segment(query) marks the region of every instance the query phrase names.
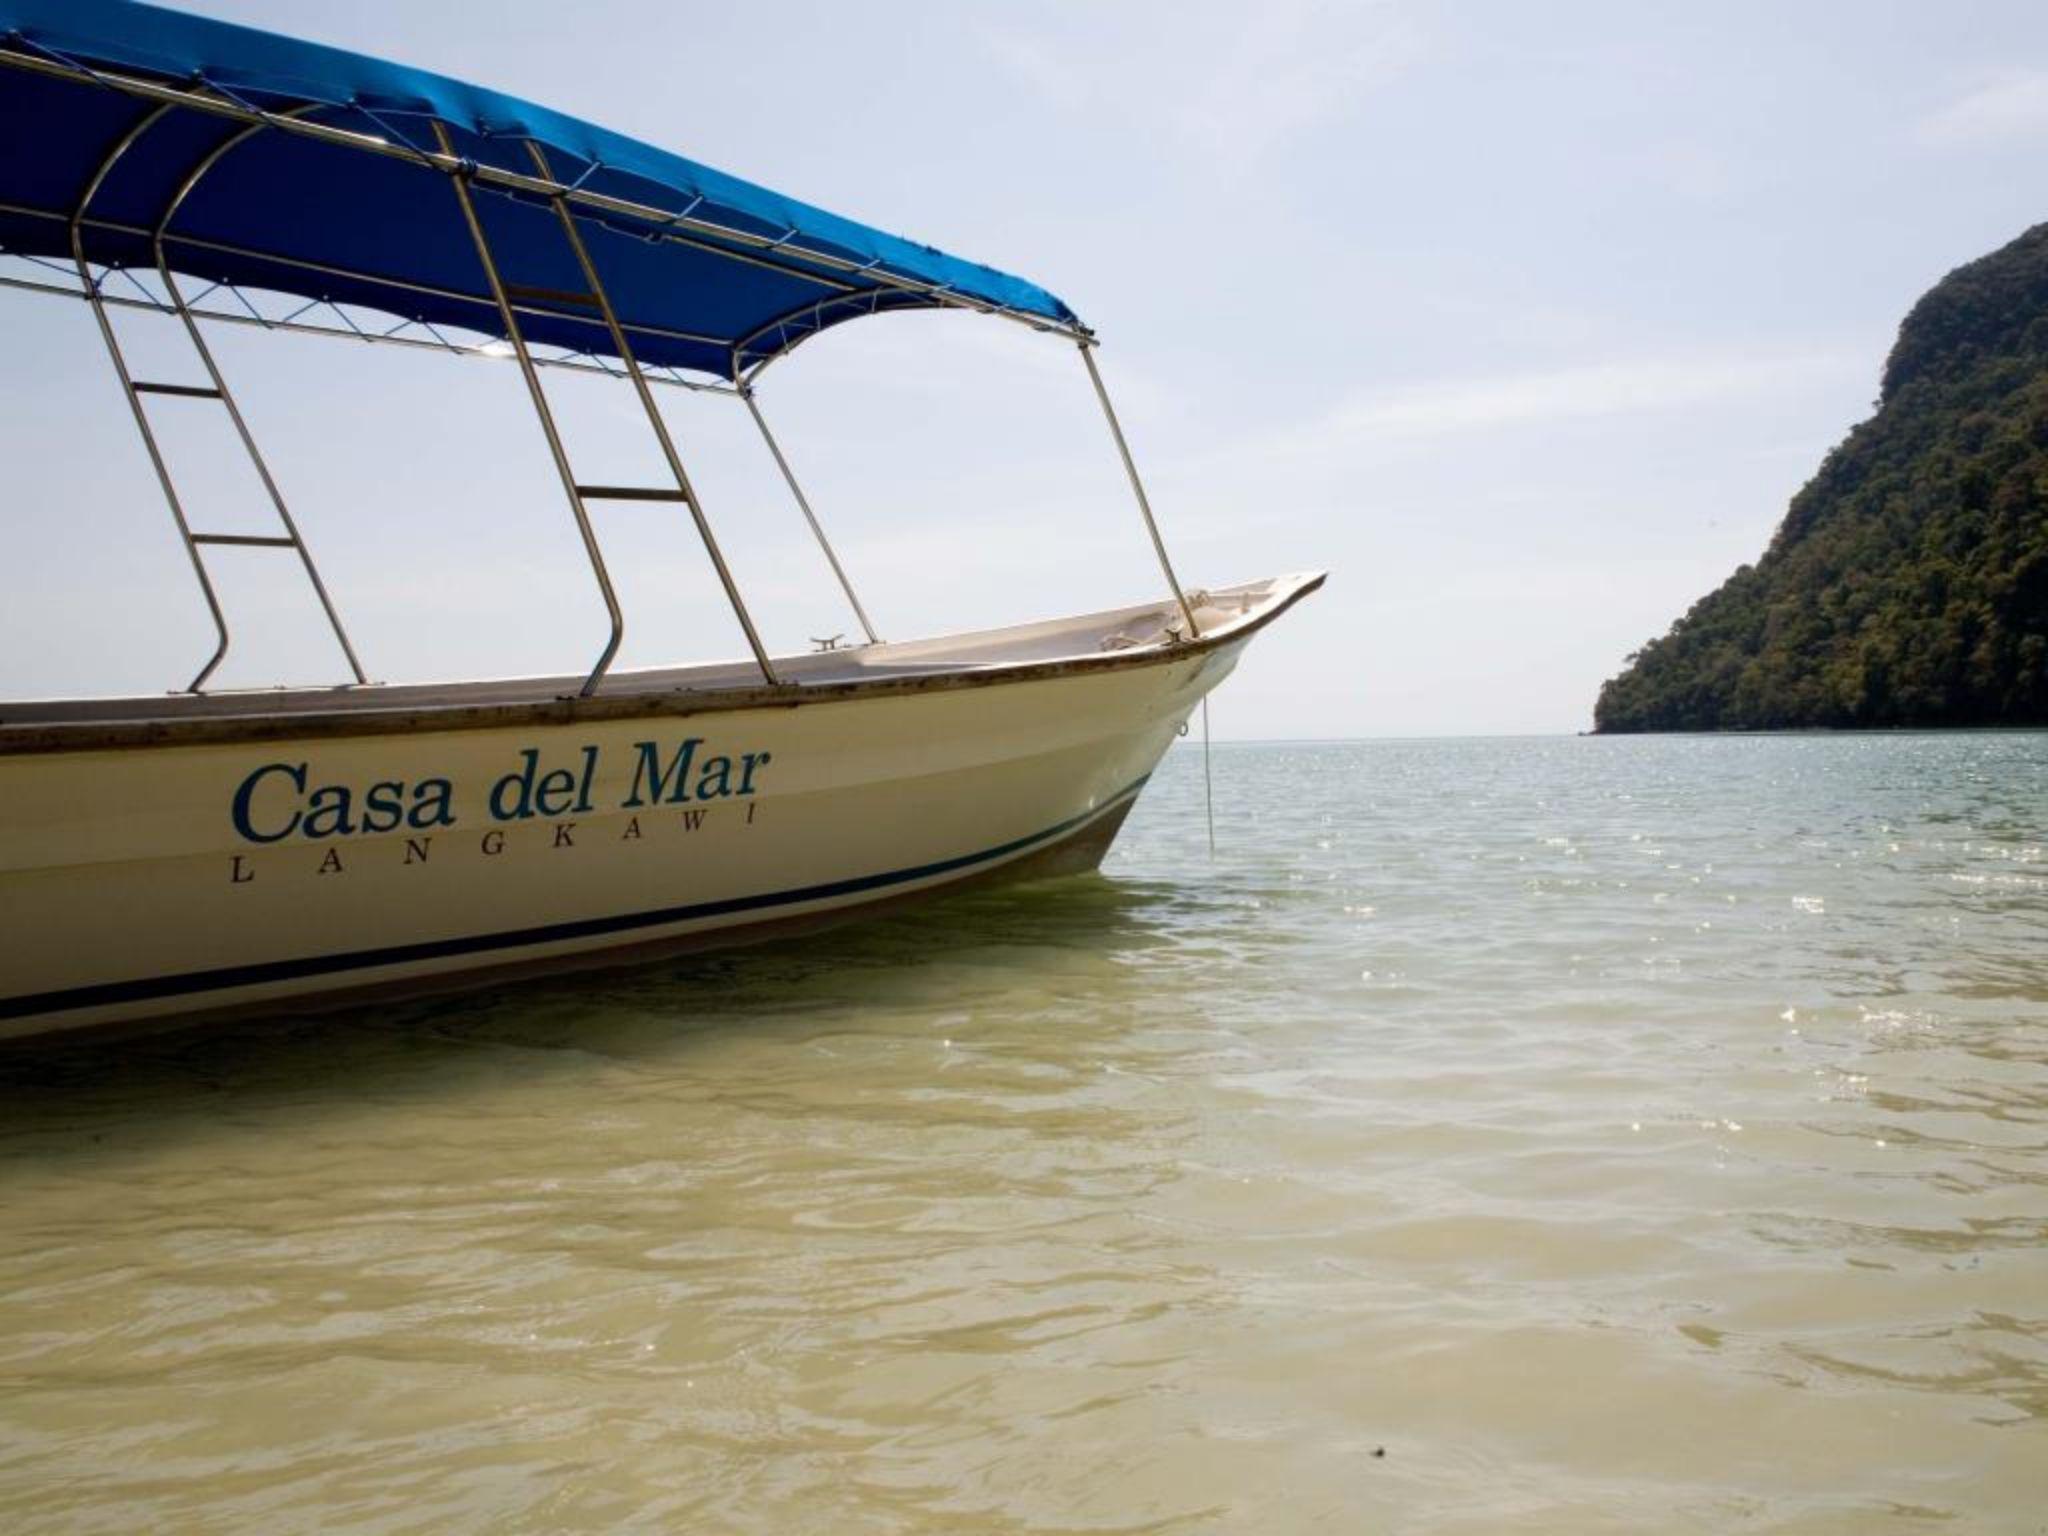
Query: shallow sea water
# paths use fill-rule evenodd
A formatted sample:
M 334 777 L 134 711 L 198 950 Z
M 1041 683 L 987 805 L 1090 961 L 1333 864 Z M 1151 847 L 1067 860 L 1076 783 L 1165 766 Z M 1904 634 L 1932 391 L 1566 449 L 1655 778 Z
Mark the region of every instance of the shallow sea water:
M 29 1532 L 2048 1532 L 2048 735 L 1974 735 L 1423 742 L 1217 748 L 1218 857 L 1203 849 L 1199 753 L 1172 753 L 1100 877 L 981 893 L 799 944 L 396 1008 L 0 1060 L 0 1531 Z

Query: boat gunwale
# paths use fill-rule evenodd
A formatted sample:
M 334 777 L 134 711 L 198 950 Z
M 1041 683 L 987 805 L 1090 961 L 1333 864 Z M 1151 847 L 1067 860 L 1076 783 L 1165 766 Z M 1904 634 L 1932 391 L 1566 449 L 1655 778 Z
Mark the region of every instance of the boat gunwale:
M 1287 585 L 1267 604 L 1225 627 L 1192 638 L 1103 653 L 1025 662 L 968 664 L 954 669 L 810 683 L 754 684 L 551 697 L 486 703 L 456 702 L 381 709 L 375 706 L 182 718 L 164 717 L 82 721 L 0 721 L 0 758 L 156 747 L 233 745 L 266 741 L 404 735 L 653 718 L 674 718 L 975 689 L 1168 665 L 1240 645 L 1325 584 L 1326 571 L 1274 579 Z M 334 689 L 360 698 L 355 689 Z

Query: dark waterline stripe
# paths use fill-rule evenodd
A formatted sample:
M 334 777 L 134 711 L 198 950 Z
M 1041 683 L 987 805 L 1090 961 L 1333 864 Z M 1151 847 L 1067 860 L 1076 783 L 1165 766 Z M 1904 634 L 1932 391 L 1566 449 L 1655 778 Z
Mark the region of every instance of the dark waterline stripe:
M 0 1019 L 191 994 L 470 953 L 485 952 L 660 926 L 702 918 L 795 904 L 888 887 L 984 864 L 1059 837 L 1104 814 L 1138 794 L 1150 779 L 1147 773 L 1090 810 L 1039 831 L 989 849 L 913 867 L 805 887 L 675 907 L 333 955 L 306 957 L 66 989 L 0 999 Z

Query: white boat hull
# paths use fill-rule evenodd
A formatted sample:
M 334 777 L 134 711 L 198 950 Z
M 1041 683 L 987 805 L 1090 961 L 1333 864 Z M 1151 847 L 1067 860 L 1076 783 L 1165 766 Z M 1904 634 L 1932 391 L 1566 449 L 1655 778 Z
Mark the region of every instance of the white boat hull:
M 1196 702 L 1231 670 L 1255 623 L 1193 648 L 928 678 L 926 686 L 778 702 L 683 695 L 613 719 L 542 708 L 514 724 L 436 730 L 431 712 L 384 730 L 374 717 L 337 732 L 262 715 L 257 739 L 162 741 L 0 754 L 0 1038 L 441 986 L 538 968 L 600 963 L 834 920 L 907 897 L 1025 867 L 1092 867 Z

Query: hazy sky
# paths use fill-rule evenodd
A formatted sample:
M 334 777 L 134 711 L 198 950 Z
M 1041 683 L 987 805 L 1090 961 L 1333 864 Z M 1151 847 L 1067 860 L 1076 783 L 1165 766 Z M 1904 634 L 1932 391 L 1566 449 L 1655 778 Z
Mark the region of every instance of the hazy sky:
M 210 0 L 189 8 L 379 54 L 541 100 L 835 210 L 1042 281 L 1089 321 L 1180 571 L 1192 585 L 1327 567 L 1329 587 L 1258 642 L 1215 708 L 1219 736 L 1298 737 L 1578 730 L 1621 659 L 1765 544 L 1789 497 L 1870 403 L 1898 319 L 1932 281 L 2048 215 L 2048 6 L 2020 4 L 1121 4 L 1013 5 L 447 4 Z M 761 396 L 881 629 L 899 637 L 1149 598 L 1160 581 L 1073 348 L 976 316 L 917 315 L 848 324 L 771 370 Z M 220 352 L 377 677 L 584 667 L 603 641 L 603 615 L 511 367 L 232 332 Z M 83 306 L 0 292 L 14 362 L 0 378 L 0 439 L 14 504 L 0 634 L 0 693 L 177 687 L 209 649 L 204 616 Z M 778 648 L 854 626 L 735 404 L 689 398 L 672 414 L 714 521 Z M 629 608 L 628 665 L 740 653 L 685 526 L 643 507 L 599 513 Z M 231 683 L 341 675 L 278 555 L 233 552 L 225 585 L 241 625 Z M 652 473 L 626 393 L 565 389 L 572 450 L 592 481 Z M 200 412 L 178 444 L 211 524 L 256 528 L 256 512 Z

